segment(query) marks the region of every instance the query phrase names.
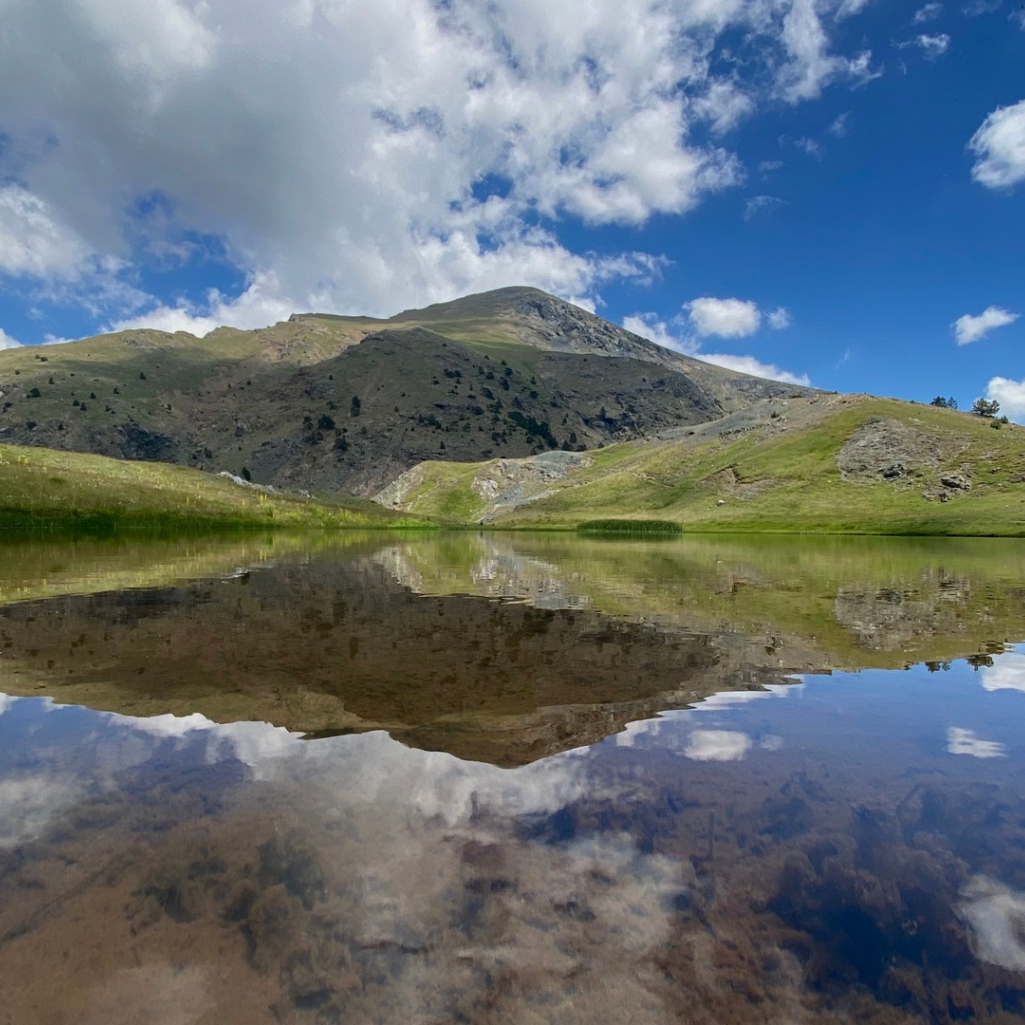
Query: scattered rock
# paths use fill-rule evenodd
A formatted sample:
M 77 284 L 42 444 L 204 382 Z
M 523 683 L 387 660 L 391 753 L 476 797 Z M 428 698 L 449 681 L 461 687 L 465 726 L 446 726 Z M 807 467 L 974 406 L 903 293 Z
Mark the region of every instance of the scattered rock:
M 969 491 L 972 487 L 972 483 L 965 475 L 958 473 L 950 473 L 942 475 L 940 479 L 942 485 L 947 488 Z

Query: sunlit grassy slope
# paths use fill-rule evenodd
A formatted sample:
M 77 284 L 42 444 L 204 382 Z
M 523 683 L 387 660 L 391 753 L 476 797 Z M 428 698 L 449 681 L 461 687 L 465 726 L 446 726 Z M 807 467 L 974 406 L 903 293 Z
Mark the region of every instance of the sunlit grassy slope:
M 511 527 L 572 527 L 592 519 L 645 518 L 676 521 L 688 530 L 710 531 L 1025 536 L 1025 429 L 1012 424 L 993 426 L 991 421 L 971 415 L 894 400 L 853 396 L 834 398 L 824 416 L 816 412 L 792 426 L 772 420 L 739 433 L 619 444 L 589 454 L 590 463 L 559 478 L 525 486 L 531 501 L 505 508 L 488 503 L 481 479 L 502 477 L 496 464 L 425 463 L 416 469 L 419 483 L 408 491 L 401 506 L 411 513 Z M 880 421 L 911 432 L 922 462 L 894 480 L 875 474 L 843 474 L 838 459 L 868 429 Z M 970 481 L 970 489 L 943 487 L 942 477 L 958 473 Z
M 240 485 L 227 478 L 169 464 L 133 462 L 45 449 L 0 445 L 0 531 L 38 531 L 208 528 L 213 527 L 321 527 L 336 528 L 416 525 L 412 519 L 383 509 L 371 502 L 354 499 L 320 501 L 265 492 Z
M 120 590 L 174 587 L 197 579 L 221 579 L 265 568 L 288 556 L 306 558 L 326 552 L 336 556 L 351 558 L 376 553 L 382 545 L 396 542 L 398 536 L 376 529 L 340 531 L 266 530 L 166 533 L 122 533 L 99 536 L 88 534 L 75 537 L 0 533 L 0 606 L 19 602 Z M 401 536 L 404 543 L 424 543 L 426 539 L 416 532 L 414 541 L 407 530 Z
M 561 532 L 448 533 L 394 545 L 393 568 L 403 581 L 427 594 L 504 594 L 563 595 L 604 614 L 692 628 L 778 638 L 789 659 L 808 658 L 810 666 L 851 669 L 898 668 L 916 659 L 946 661 L 979 652 L 1001 650 L 1001 643 L 1021 639 L 1021 580 L 1025 579 L 1025 545 L 1012 538 L 915 538 L 707 534 L 662 540 L 596 541 Z

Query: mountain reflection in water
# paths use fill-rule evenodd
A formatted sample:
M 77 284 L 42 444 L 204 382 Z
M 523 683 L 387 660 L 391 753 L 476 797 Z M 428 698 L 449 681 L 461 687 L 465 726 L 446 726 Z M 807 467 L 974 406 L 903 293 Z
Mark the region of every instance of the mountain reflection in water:
M 1020 568 L 1002 547 L 787 543 L 787 548 L 715 541 L 633 546 L 468 538 L 361 544 L 349 550 L 222 558 L 231 571 L 188 583 L 162 569 L 131 592 L 88 586 L 94 551 L 68 555 L 52 596 L 38 590 L 0 609 L 0 762 L 0 1022 L 359 1022 L 1016 1022 L 1025 1014 L 1025 648 L 1021 647 Z

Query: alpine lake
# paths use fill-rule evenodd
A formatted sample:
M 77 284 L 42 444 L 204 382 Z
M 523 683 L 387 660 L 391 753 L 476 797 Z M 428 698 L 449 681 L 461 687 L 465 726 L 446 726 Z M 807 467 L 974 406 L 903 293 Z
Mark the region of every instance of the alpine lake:
M 1025 1017 L 1025 542 L 1015 540 L 697 536 L 661 541 L 584 540 L 568 534 L 468 533 L 227 536 L 208 539 L 4 543 L 0 548 L 0 1022 L 4 1025 L 259 1025 L 263 1023 L 779 1023 L 1020 1023 Z

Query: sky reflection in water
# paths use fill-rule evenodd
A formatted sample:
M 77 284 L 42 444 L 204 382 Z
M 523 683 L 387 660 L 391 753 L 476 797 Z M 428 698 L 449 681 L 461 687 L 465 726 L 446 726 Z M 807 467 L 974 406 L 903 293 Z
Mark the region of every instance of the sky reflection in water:
M 9 1022 L 272 1022 L 471 1021 L 475 1022 L 1014 1021 L 1025 1011 L 1025 728 L 1025 648 L 1016 646 L 973 665 L 792 676 L 760 689 L 717 693 L 693 706 L 634 721 L 598 742 L 508 768 L 405 745 L 381 730 L 313 739 L 263 722 L 215 723 L 198 713 L 140 718 L 28 697 L 0 697 L 0 1003 Z

